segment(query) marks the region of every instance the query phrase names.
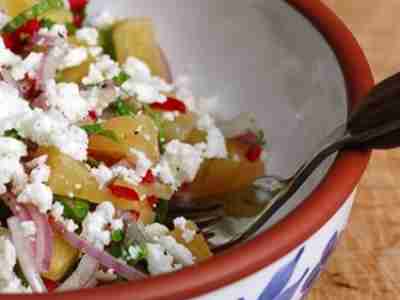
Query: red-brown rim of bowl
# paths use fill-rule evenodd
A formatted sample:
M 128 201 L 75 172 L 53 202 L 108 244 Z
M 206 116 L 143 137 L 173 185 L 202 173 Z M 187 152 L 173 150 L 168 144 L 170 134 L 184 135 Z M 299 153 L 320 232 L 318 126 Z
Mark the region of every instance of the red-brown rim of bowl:
M 243 245 L 196 266 L 184 269 L 178 272 L 131 283 L 110 286 L 93 290 L 82 290 L 61 294 L 34 295 L 29 296 L 31 300 L 48 299 L 58 300 L 77 299 L 88 299 L 107 300 L 111 299 L 160 300 L 177 300 L 195 297 L 217 289 L 241 279 L 268 266 L 300 245 L 321 228 L 337 211 L 351 194 L 359 181 L 367 165 L 370 156 L 370 152 L 342 152 L 338 157 L 327 175 L 312 194 L 294 211 L 283 220 L 259 236 Z M 333 12 L 318 0 L 286 0 L 289 4 L 311 21 L 314 26 L 321 32 L 334 51 L 341 66 L 347 86 L 349 106 L 354 107 L 373 85 L 373 77 L 367 61 L 361 49 L 352 34 Z M 0 296 L 0 299 L 15 300 L 27 297 L 20 295 L 11 296 Z

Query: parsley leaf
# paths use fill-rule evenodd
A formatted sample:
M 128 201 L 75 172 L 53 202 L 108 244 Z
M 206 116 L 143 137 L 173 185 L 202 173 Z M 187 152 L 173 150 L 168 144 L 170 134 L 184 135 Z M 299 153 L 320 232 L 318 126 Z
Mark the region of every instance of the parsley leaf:
M 77 27 L 72 23 L 71 22 L 67 22 L 66 24 L 65 22 L 65 25 L 67 29 L 69 35 L 75 35 L 76 31 L 77 31 Z
M 59 202 L 63 205 L 64 209 L 64 211 L 63 216 L 66 218 L 71 219 L 77 222 L 78 223 L 82 223 L 82 222 L 88 214 L 90 206 L 88 202 L 84 200 L 77 198 L 71 198 L 63 196 L 58 195 L 54 195 L 55 200 Z
M 124 231 L 122 230 L 114 230 L 113 232 L 112 230 L 111 237 L 112 241 L 117 242 L 121 242 L 124 238 Z
M 103 128 L 102 124 L 97 123 L 95 124 L 82 125 L 81 128 L 86 131 L 87 134 L 90 135 L 97 134 L 108 138 L 115 142 L 119 143 L 119 139 L 118 137 L 114 131 Z
M 137 112 L 137 109 L 132 105 L 131 105 L 122 99 L 120 97 L 112 106 L 112 108 L 117 115 L 120 116 L 135 116 Z
M 257 140 L 257 144 L 259 144 L 261 146 L 266 146 L 267 144 L 266 137 L 265 139 L 265 134 L 263 130 L 258 130 L 260 131 L 256 132 Z
M 116 60 L 116 53 L 115 46 L 113 40 L 113 26 L 111 26 L 106 28 L 99 30 L 99 38 L 100 42 L 99 43 L 100 45 L 103 49 L 105 54 L 108 54 L 114 60 Z
M 15 129 L 10 129 L 12 130 L 7 130 L 4 134 L 5 137 L 8 137 L 13 138 L 19 140 L 21 140 L 22 139 L 17 130 Z
M 155 220 L 156 223 L 164 224 L 166 221 L 168 213 L 168 200 L 166 200 L 160 199 L 155 210 L 156 215 Z
M 48 29 L 51 29 L 52 26 L 56 24 L 54 21 L 48 18 L 43 18 L 40 22 L 40 26 Z
M 157 127 L 158 127 L 159 131 L 159 139 L 160 149 L 162 153 L 163 151 L 163 147 L 166 141 L 165 129 L 164 128 L 163 120 L 161 116 L 161 113 L 154 110 L 150 108 L 150 106 L 146 104 L 146 105 L 142 106 L 144 107 L 144 112 L 153 119 L 154 122 Z
M 119 86 L 121 86 L 128 80 L 129 80 L 130 77 L 126 72 L 122 71 L 118 75 L 113 78 L 114 83 Z

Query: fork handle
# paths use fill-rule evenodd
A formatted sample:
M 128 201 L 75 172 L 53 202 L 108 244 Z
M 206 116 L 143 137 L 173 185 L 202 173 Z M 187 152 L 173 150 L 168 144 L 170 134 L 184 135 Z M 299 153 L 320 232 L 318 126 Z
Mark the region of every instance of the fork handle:
M 347 123 L 347 131 L 351 134 L 352 138 L 347 141 L 346 148 L 367 149 L 386 149 L 400 147 L 400 73 L 398 73 L 375 86 L 351 115 Z

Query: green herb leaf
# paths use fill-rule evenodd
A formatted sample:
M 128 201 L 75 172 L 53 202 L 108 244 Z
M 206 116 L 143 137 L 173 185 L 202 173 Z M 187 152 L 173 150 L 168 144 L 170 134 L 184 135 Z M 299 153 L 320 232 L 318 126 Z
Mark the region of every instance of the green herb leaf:
M 114 83 L 119 86 L 121 86 L 128 80 L 129 80 L 130 77 L 126 72 L 122 71 L 118 75 L 113 78 Z
M 114 44 L 113 39 L 113 28 L 111 25 L 110 27 L 99 30 L 99 43 L 100 45 L 103 49 L 104 53 L 110 55 L 110 57 L 114 60 L 116 60 L 116 53 Z
M 156 223 L 164 224 L 166 222 L 168 213 L 168 200 L 166 200 L 160 199 L 155 210 L 156 215 L 155 220 Z
M 122 99 L 118 99 L 112 106 L 112 108 L 116 114 L 116 115 L 121 116 L 135 116 L 137 112 L 137 109 L 132 105 L 131 105 Z
M 101 163 L 98 161 L 94 159 L 89 157 L 86 162 L 87 162 L 87 165 L 88 163 L 90 167 L 95 168 L 99 167 Z
M 16 129 L 13 129 L 6 131 L 4 134 L 5 137 L 10 137 L 15 139 L 20 140 L 22 139 L 17 130 Z
M 123 255 L 124 249 L 122 244 L 120 243 L 112 243 L 107 249 L 108 252 L 113 256 L 117 258 L 121 258 Z
M 25 24 L 29 20 L 37 18 L 42 15 L 48 11 L 52 9 L 58 9 L 64 7 L 64 0 L 42 0 L 42 1 L 34 5 L 30 8 L 24 11 L 20 14 L 7 23 L 3 29 L 3 31 L 8 32 L 13 32 Z
M 105 129 L 103 128 L 102 124 L 97 123 L 95 124 L 90 124 L 81 126 L 82 129 L 85 130 L 88 135 L 98 134 L 99 135 L 106 137 L 112 140 L 113 141 L 118 143 L 119 141 L 118 137 L 114 131 Z
M 77 27 L 72 23 L 71 22 L 67 22 L 65 25 L 67 29 L 69 35 L 75 35 L 76 31 L 77 31 Z
M 111 235 L 112 241 L 117 242 L 121 242 L 124 238 L 124 231 L 122 230 L 114 230 Z
M 267 144 L 266 137 L 265 139 L 265 134 L 263 130 L 258 130 L 260 131 L 256 132 L 257 140 L 257 144 L 259 144 L 261 146 L 266 146 Z
M 71 198 L 63 196 L 58 195 L 54 195 L 55 200 L 59 202 L 63 205 L 64 209 L 64 211 L 63 216 L 66 218 L 71 219 L 77 222 L 78 223 L 82 223 L 89 211 L 90 205 L 88 202 L 82 199 L 76 198 Z
M 164 126 L 162 117 L 160 112 L 158 112 L 154 110 L 148 105 L 147 104 L 143 106 L 144 108 L 144 112 L 153 119 L 153 120 L 155 124 L 159 130 L 159 139 L 160 151 L 163 153 L 164 144 L 166 143 L 166 138 Z
M 48 18 L 43 18 L 40 22 L 40 26 L 48 29 L 52 29 L 50 28 L 53 27 L 56 23 L 52 20 Z

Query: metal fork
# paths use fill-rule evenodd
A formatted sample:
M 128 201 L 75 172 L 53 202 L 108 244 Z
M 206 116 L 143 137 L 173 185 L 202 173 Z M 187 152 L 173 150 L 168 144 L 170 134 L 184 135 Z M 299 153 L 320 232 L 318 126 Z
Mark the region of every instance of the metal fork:
M 387 149 L 400 147 L 400 73 L 397 73 L 374 87 L 365 98 L 361 105 L 351 114 L 347 122 L 334 130 L 322 143 L 318 150 L 289 178 L 270 175 L 259 179 L 254 182 L 254 187 L 260 189 L 268 194 L 270 198 L 267 205 L 255 217 L 243 219 L 224 216 L 223 207 L 218 201 L 201 205 L 186 201 L 172 200 L 169 215 L 171 217 L 182 215 L 198 223 L 201 230 L 206 236 L 211 248 L 215 251 L 220 251 L 240 243 L 252 236 L 262 228 L 264 224 L 282 208 L 287 202 L 291 200 L 293 195 L 320 164 L 327 158 L 338 151 L 347 150 L 366 151 L 376 149 Z

